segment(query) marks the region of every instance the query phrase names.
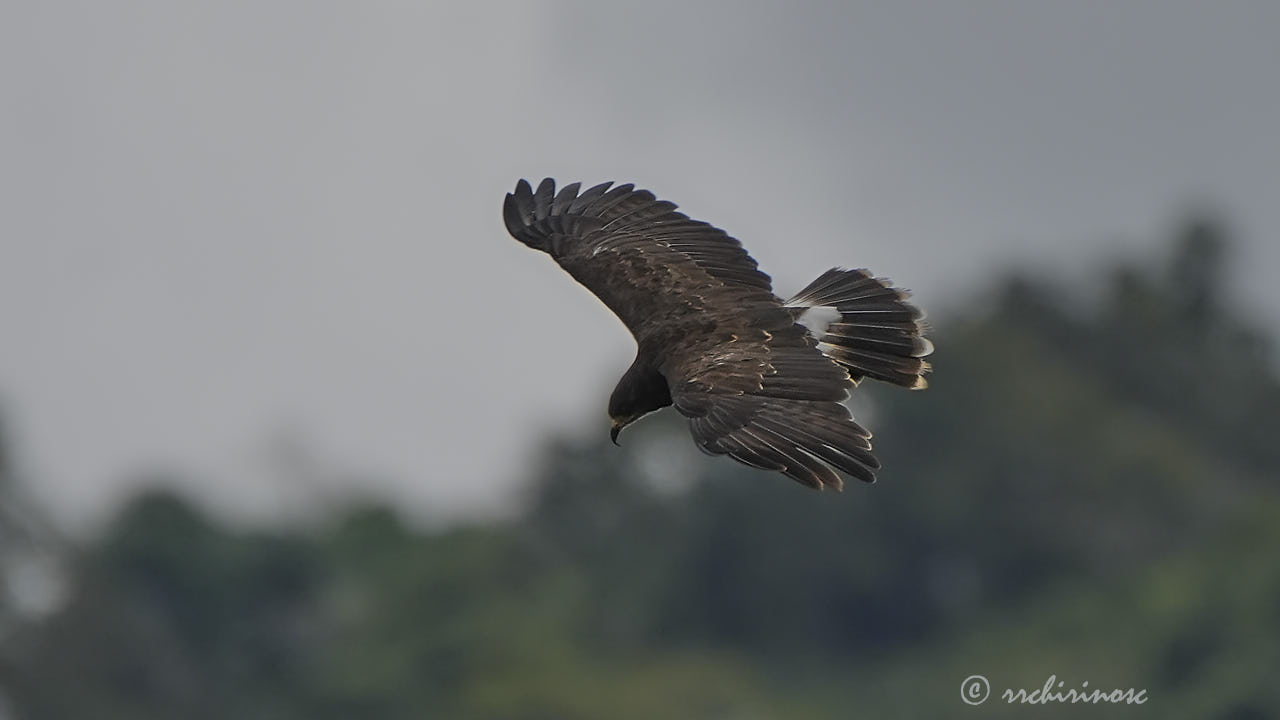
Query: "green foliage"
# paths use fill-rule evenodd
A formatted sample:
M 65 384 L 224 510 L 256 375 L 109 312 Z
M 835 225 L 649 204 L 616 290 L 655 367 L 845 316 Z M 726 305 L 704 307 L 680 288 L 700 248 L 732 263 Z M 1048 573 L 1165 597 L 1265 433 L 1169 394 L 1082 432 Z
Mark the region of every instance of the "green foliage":
M 629 430 L 626 446 L 552 440 L 530 480 L 525 511 L 511 520 L 430 532 L 407 527 L 390 508 L 349 508 L 323 527 L 283 532 L 234 532 L 174 496 L 154 492 L 135 499 L 104 536 L 74 554 L 69 601 L 54 616 L 27 623 L 0 643 L 0 686 L 20 718 L 628 718 L 984 716 L 1267 717 L 1280 714 L 1273 673 L 1280 665 L 1280 560 L 1280 500 L 1273 481 L 1280 464 L 1280 383 L 1263 336 L 1232 314 L 1221 283 L 1228 247 L 1216 224 L 1196 221 L 1177 239 L 1167 263 L 1113 268 L 1101 296 L 1085 301 L 1028 276 L 1005 280 L 983 308 L 940 328 L 933 389 L 921 394 L 868 386 L 859 394 L 885 465 L 881 483 L 835 495 L 806 492 L 776 476 L 672 449 L 688 447 L 681 421 L 670 413 Z M 1003 688 L 1039 689 L 1051 674 L 1072 686 L 1145 688 L 1147 704 L 1114 708 L 1009 705 L 998 698 Z M 994 696 L 978 711 L 960 702 L 960 681 L 973 673 L 990 677 Z

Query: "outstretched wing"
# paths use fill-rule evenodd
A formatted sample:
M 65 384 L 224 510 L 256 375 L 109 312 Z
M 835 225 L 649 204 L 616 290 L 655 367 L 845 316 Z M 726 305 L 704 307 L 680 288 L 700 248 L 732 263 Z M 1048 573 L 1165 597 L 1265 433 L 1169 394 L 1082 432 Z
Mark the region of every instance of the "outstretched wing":
M 810 487 L 843 486 L 833 467 L 869 483 L 878 464 L 870 452 L 869 434 L 854 422 L 842 404 L 852 383 L 847 372 L 816 349 L 814 340 L 773 293 L 769 279 L 735 239 L 719 229 L 678 212 L 675 205 L 629 185 L 601 184 L 580 193 L 577 182 L 556 192 L 554 181 L 546 178 L 535 190 L 522 179 L 504 203 L 504 220 L 511 235 L 527 245 L 546 252 L 620 317 L 667 381 L 675 407 L 688 418 L 695 443 L 707 453 L 728 455 L 746 464 L 781 472 Z
M 855 422 L 843 402 L 852 383 L 848 373 L 812 347 L 809 337 L 800 330 L 772 334 L 763 340 L 737 339 L 699 357 L 688 357 L 665 368 L 676 409 L 689 418 L 691 432 L 698 447 L 711 455 L 727 455 L 750 466 L 778 471 L 809 487 L 842 489 L 843 481 L 834 468 L 865 482 L 874 482 L 879 463 L 871 452 L 870 434 Z
M 721 310 L 720 322 L 732 315 L 741 320 L 779 324 L 788 320 L 779 300 L 773 295 L 770 280 L 735 239 L 719 229 L 678 212 L 674 203 L 658 200 L 651 192 L 628 185 L 601 184 L 579 193 L 580 183 L 569 184 L 556 193 L 554 180 L 547 178 L 535 190 L 523 179 L 504 202 L 504 220 L 511 235 L 532 248 L 545 251 L 619 316 L 640 342 L 674 329 L 669 322 L 714 308 Z

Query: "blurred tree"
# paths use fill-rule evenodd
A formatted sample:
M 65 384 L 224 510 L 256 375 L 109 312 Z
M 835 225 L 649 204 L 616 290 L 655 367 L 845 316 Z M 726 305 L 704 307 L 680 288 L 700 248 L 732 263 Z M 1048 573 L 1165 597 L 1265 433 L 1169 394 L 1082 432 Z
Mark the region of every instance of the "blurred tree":
M 280 699 L 298 679 L 295 675 L 313 640 L 314 591 L 319 569 L 305 540 L 270 536 L 241 539 L 213 525 L 184 501 L 163 492 L 141 496 L 122 515 L 100 545 L 78 558 L 70 602 L 46 625 L 30 628 L 12 642 L 13 656 L 22 658 L 7 673 L 14 700 L 30 717 L 255 717 L 263 711 L 263 698 Z
M 19 474 L 4 416 L 0 413 L 0 639 L 18 625 L 49 611 L 60 601 L 62 574 L 59 565 L 60 545 L 51 525 L 27 495 Z
M 18 540 L 17 513 L 13 496 L 14 478 L 8 436 L 5 425 L 4 416 L 0 414 L 0 636 L 2 636 L 12 621 L 13 610 L 11 597 L 10 582 L 12 548 Z

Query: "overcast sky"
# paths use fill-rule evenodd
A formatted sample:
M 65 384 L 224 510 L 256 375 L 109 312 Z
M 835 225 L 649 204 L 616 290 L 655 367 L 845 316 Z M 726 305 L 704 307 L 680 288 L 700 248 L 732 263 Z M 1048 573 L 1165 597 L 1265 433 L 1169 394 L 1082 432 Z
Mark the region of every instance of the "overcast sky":
M 421 517 L 498 508 L 549 430 L 607 433 L 606 396 L 634 353 L 629 335 L 607 310 L 545 258 L 511 241 L 501 226 L 500 202 L 517 178 L 636 182 L 740 237 L 786 294 L 832 265 L 865 266 L 912 288 L 936 316 L 1003 267 L 1033 265 L 1078 278 L 1111 257 L 1156 249 L 1191 207 L 1217 207 L 1237 232 L 1239 294 L 1274 328 L 1280 327 L 1280 42 L 1280 4 L 1235 2 L 1042 2 L 712 3 L 307 2 L 7 2 L 0 6 L 0 399 L 27 478 L 69 528 L 100 517 L 146 472 L 170 471 L 219 507 L 262 516 L 344 489 L 316 476 L 357 474 L 361 491 L 388 495 Z

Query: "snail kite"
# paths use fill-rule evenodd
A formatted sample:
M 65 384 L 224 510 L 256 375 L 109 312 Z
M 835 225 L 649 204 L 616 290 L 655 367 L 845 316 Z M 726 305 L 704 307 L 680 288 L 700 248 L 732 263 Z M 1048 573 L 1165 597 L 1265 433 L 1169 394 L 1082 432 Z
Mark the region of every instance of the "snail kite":
M 638 345 L 637 356 L 608 401 L 614 443 L 621 429 L 645 414 L 673 404 L 688 420 L 696 446 L 711 455 L 727 455 L 750 466 L 780 472 L 810 488 L 843 487 L 839 471 L 871 483 L 879 463 L 871 452 L 870 433 L 856 423 L 842 401 L 862 378 L 869 377 L 913 389 L 925 388 L 932 344 L 922 336 L 921 312 L 905 301 L 909 295 L 863 269 L 829 269 L 788 301 L 774 295 L 770 279 L 735 239 L 721 230 L 676 211 L 676 206 L 632 185 L 601 184 L 582 192 L 577 182 L 557 190 L 550 177 L 533 189 L 525 179 L 506 197 L 503 211 L 506 228 L 518 241 L 547 254 L 598 297 L 628 326 Z M 824 307 L 833 321 L 812 330 L 800 321 L 806 311 Z

